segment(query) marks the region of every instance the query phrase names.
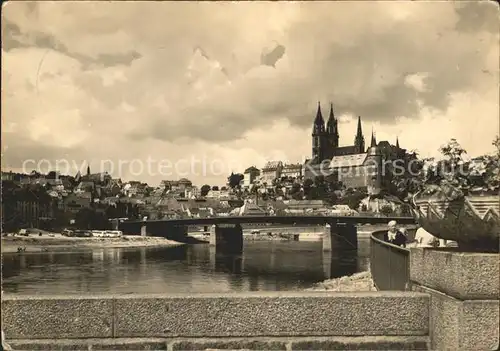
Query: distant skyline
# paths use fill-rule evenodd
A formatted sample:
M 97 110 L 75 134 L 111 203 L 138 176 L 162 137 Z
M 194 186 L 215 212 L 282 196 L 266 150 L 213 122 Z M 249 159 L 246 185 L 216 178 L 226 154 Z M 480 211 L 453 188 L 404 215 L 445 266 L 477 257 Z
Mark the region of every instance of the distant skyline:
M 365 141 L 369 145 L 372 127 L 378 140 L 399 141 L 402 148 L 418 150 L 422 156 L 435 156 L 440 145 L 455 137 L 472 157 L 493 151 L 492 141 L 499 131 L 499 9 L 493 2 L 241 2 L 23 2 L 4 3 L 2 17 L 2 170 L 20 170 L 25 160 L 65 160 L 85 168 L 87 159 L 93 172 L 99 170 L 100 160 L 131 162 L 135 160 L 168 160 L 172 163 L 185 159 L 220 163 L 227 174 L 181 174 L 168 177 L 149 174 L 132 175 L 129 170 L 116 175 L 128 180 L 137 179 L 156 185 L 163 179 L 189 178 L 196 184 L 222 185 L 231 171 L 240 172 L 253 165 L 261 168 L 267 160 L 300 162 L 311 154 L 311 132 L 318 101 L 322 102 L 323 114 L 327 116 L 331 101 L 339 118 L 340 145 L 351 145 L 354 139 L 358 114 L 362 118 Z

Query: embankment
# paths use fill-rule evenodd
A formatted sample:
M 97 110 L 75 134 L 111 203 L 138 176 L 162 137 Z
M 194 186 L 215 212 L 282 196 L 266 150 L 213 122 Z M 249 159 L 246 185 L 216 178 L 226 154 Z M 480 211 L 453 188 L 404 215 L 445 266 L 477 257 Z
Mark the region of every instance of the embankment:
M 159 237 L 124 236 L 120 238 L 96 238 L 66 237 L 59 234 L 45 234 L 41 236 L 31 235 L 26 237 L 22 236 L 12 236 L 2 237 L 2 252 L 17 252 L 19 248 L 26 248 L 25 252 L 41 252 L 56 249 L 71 248 L 69 249 L 88 248 L 115 248 L 138 247 L 166 247 L 184 245 L 178 242 Z
M 325 291 L 348 292 L 378 291 L 377 290 L 374 285 L 370 271 L 365 271 L 348 276 L 339 278 L 331 279 L 321 282 L 312 287 L 306 290 L 313 291 Z

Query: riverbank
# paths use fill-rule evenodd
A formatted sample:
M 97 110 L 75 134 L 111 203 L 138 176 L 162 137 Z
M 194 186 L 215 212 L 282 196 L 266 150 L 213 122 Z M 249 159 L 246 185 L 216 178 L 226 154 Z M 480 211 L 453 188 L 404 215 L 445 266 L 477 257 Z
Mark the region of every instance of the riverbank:
M 330 279 L 323 282 L 318 283 L 311 288 L 307 289 L 309 291 L 325 291 L 348 292 L 371 291 L 377 291 L 374 285 L 370 271 L 365 271 L 348 276 L 334 279 Z
M 17 252 L 19 248 L 26 248 L 24 252 L 42 252 L 54 249 L 67 249 L 90 248 L 115 248 L 138 247 L 167 247 L 184 245 L 178 242 L 159 237 L 124 236 L 120 238 L 97 238 L 91 237 L 87 238 L 79 237 L 66 237 L 59 234 L 52 233 L 40 236 L 32 234 L 28 236 L 10 236 L 2 237 L 2 253 Z

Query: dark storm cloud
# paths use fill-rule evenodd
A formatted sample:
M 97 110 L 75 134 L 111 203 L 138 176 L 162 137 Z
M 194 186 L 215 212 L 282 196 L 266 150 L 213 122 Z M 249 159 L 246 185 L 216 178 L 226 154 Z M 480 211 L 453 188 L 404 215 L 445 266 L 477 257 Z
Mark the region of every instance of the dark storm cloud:
M 23 33 L 18 25 L 4 18 L 2 21 L 2 46 L 3 50 L 8 51 L 18 48 L 27 48 L 32 47 L 55 50 L 79 61 L 84 69 L 97 65 L 107 67 L 121 64 L 126 65 L 130 65 L 132 61 L 138 59 L 142 56 L 136 51 L 131 50 L 130 52 L 123 54 L 101 54 L 94 58 L 86 55 L 70 51 L 67 46 L 53 36 L 49 34 L 41 32 L 37 32 Z
M 317 3 L 302 3 L 285 15 L 288 4 L 280 3 L 270 22 L 256 29 L 254 21 L 275 6 L 268 3 L 264 11 L 248 12 L 260 5 L 222 5 L 206 6 L 159 3 L 116 5 L 109 3 L 98 8 L 82 6 L 72 10 L 76 22 L 78 15 L 86 16 L 78 25 L 64 21 L 60 29 L 45 33 L 41 24 L 23 33 L 23 27 L 6 22 L 12 36 L 7 38 L 6 52 L 23 45 L 56 50 L 83 63 L 83 71 L 70 74 L 71 83 L 85 95 L 81 101 L 94 101 L 74 108 L 95 128 L 104 123 L 125 126 L 119 131 L 134 141 L 152 139 L 170 142 L 186 138 L 211 142 L 237 140 L 254 128 L 266 128 L 279 119 L 288 119 L 293 126 L 309 128 L 314 118 L 317 101 L 321 99 L 325 118 L 332 101 L 337 116 L 344 114 L 362 116 L 363 120 L 391 124 L 398 117 L 419 118 L 423 106 L 445 114 L 450 105 L 450 96 L 458 92 L 479 91 L 496 80 L 496 73 L 484 72 L 493 45 L 491 32 L 498 22 L 487 5 L 475 4 L 430 3 L 426 4 L 401 3 L 391 4 L 372 2 L 362 6 L 345 3 Z M 411 76 L 425 76 L 423 89 L 407 82 Z M 84 25 L 92 27 L 90 36 L 83 32 Z M 225 6 L 226 12 L 216 11 L 215 6 Z M 130 23 L 139 16 L 149 20 Z M 45 73 L 44 77 L 50 80 L 55 73 Z M 490 32 L 484 37 L 477 36 L 486 30 Z M 172 20 L 164 23 L 167 12 Z M 190 68 L 194 60 L 199 67 Z M 49 16 L 54 12 L 40 11 Z M 88 42 L 97 43 L 93 49 Z M 236 16 L 242 20 L 235 23 Z
M 225 95 L 215 96 L 182 112 L 182 126 L 167 126 L 161 120 L 169 117 L 159 115 L 151 125 L 136 133 L 133 137 L 172 140 L 183 135 L 211 142 L 241 138 L 248 129 L 272 124 L 276 118 L 286 118 L 294 125 L 306 128 L 310 126 L 316 112 L 315 102 L 322 99 L 323 113 L 327 115 L 330 101 L 334 103 L 336 115 L 348 114 L 362 117 L 364 121 L 376 121 L 382 123 L 394 123 L 399 116 L 418 118 L 423 105 L 444 115 L 450 105 L 450 96 L 457 92 L 475 91 L 478 82 L 490 80 L 494 85 L 495 75 L 489 77 L 483 72 L 492 42 L 477 39 L 477 31 L 493 28 L 496 22 L 491 13 L 499 13 L 490 6 L 482 4 L 472 4 L 467 6 L 458 6 L 456 10 L 458 17 L 455 26 L 468 33 L 461 35 L 445 24 L 440 28 L 439 23 L 441 19 L 429 12 L 428 18 L 414 18 L 410 21 L 395 22 L 388 31 L 378 29 L 379 24 L 364 27 L 355 41 L 343 42 L 313 39 L 311 28 L 315 27 L 318 33 L 327 33 L 332 30 L 327 21 L 322 26 L 314 16 L 292 26 L 288 35 L 293 40 L 285 46 L 280 44 L 270 51 L 264 51 L 261 57 L 261 64 L 273 67 L 279 72 L 281 62 L 285 56 L 290 65 L 304 71 L 276 75 L 271 71 L 262 70 L 262 76 L 248 76 L 248 82 Z M 408 83 L 407 79 L 413 75 L 422 75 L 425 87 L 420 90 Z M 311 55 L 310 66 L 304 67 L 304 53 Z
M 269 52 L 263 52 L 261 55 L 261 64 L 263 65 L 267 65 L 273 67 L 275 67 L 276 62 L 280 59 L 282 58 L 285 53 L 286 49 L 283 45 L 277 45 L 276 47 Z
M 3 150 L 2 163 L 2 167 L 16 169 L 20 169 L 24 166 L 31 169 L 25 171 L 33 170 L 38 162 L 47 164 L 44 160 L 48 161 L 50 164 L 55 165 L 57 160 L 67 160 L 71 161 L 76 155 L 81 154 L 79 148 L 72 147 L 68 148 L 62 148 L 59 146 L 53 146 L 41 144 L 34 144 L 28 136 L 5 132 L 2 132 L 2 146 Z
M 456 25 L 457 30 L 468 32 L 475 32 L 481 30 L 485 30 L 494 33 L 498 33 L 499 29 L 499 5 L 497 1 L 491 1 L 488 0 L 484 1 L 470 1 L 461 3 L 457 3 L 457 9 L 456 11 L 459 16 L 459 19 Z

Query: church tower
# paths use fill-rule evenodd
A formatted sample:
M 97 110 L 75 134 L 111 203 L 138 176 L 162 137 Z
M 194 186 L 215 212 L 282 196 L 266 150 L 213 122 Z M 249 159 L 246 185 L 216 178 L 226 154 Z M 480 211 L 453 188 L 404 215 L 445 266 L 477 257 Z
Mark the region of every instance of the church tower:
M 312 137 L 312 157 L 315 158 L 318 162 L 322 162 L 327 156 L 325 148 L 327 147 L 325 125 L 321 110 L 320 102 L 318 102 L 318 107 L 316 116 L 313 124 Z
M 357 132 L 354 143 L 355 148 L 357 153 L 365 153 L 366 151 L 365 146 L 365 142 L 364 137 L 362 131 L 361 122 L 361 118 L 359 115 L 358 118 Z
M 331 106 L 329 118 L 327 124 L 326 133 L 327 131 L 328 148 L 327 155 L 328 153 L 328 158 L 332 158 L 335 154 L 335 150 L 339 145 L 339 137 L 337 120 L 334 115 L 333 107 L 332 103 Z

